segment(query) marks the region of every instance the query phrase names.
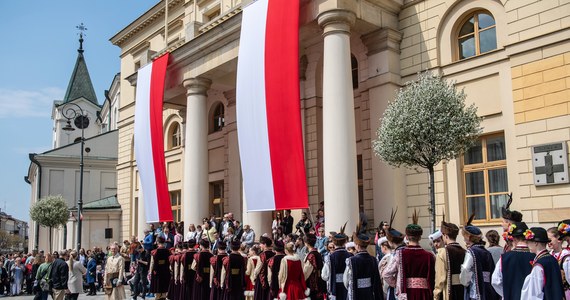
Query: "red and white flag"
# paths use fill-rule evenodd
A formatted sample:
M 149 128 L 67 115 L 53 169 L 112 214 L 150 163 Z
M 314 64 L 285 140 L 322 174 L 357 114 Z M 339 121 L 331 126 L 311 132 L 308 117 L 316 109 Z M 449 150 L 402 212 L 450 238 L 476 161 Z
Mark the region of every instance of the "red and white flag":
M 244 8 L 243 12 L 237 74 L 237 97 L 236 101 L 238 140 L 243 178 L 244 190 L 248 211 L 259 211 L 308 208 L 308 202 L 300 111 L 299 62 L 299 0 L 259 0 Z
M 173 221 L 166 175 L 164 148 L 163 119 L 163 102 L 165 78 L 169 55 L 168 53 L 138 70 L 137 80 L 134 134 L 135 153 L 146 214 L 146 223 Z

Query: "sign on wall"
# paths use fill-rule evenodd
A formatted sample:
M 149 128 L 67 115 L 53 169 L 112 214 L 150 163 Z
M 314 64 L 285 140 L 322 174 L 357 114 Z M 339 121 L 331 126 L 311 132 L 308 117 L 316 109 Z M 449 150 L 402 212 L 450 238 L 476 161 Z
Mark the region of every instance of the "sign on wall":
M 567 147 L 566 142 L 560 142 L 551 144 L 537 145 L 532 147 L 533 170 L 534 178 L 534 183 L 536 186 L 569 183 Z

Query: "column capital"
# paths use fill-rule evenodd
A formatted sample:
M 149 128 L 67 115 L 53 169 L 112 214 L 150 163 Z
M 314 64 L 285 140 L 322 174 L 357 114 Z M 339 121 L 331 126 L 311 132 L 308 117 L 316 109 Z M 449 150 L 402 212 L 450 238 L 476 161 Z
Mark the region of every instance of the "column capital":
M 323 36 L 325 36 L 331 33 L 343 33 L 350 34 L 350 29 L 355 23 L 356 19 L 356 15 L 352 12 L 347 10 L 336 9 L 323 12 L 318 15 L 318 24 L 324 29 Z
M 207 95 L 207 92 L 213 82 L 210 79 L 198 77 L 193 78 L 183 79 L 183 85 L 187 90 L 187 96 L 190 95 Z

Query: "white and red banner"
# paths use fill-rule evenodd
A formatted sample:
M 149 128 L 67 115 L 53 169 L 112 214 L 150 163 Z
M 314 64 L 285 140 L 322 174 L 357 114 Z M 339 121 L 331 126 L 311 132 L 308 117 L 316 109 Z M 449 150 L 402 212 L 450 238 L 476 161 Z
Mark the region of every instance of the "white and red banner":
M 244 8 L 243 12 L 237 74 L 237 97 L 236 101 L 238 140 L 243 178 L 244 190 L 248 211 L 260 211 L 308 208 L 308 202 L 300 111 L 299 64 L 299 0 L 259 0 Z
M 167 182 L 164 151 L 163 116 L 163 103 L 165 79 L 169 55 L 167 53 L 138 70 L 137 80 L 134 134 L 135 153 L 145 208 L 147 223 L 172 221 L 173 219 Z

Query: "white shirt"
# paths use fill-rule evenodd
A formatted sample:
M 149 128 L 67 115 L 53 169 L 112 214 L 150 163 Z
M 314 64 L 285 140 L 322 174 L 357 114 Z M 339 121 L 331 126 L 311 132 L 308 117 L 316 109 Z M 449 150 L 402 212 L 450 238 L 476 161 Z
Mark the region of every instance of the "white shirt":
M 464 260 L 463 264 L 461 265 L 460 280 L 461 284 L 469 289 L 469 297 L 472 299 L 478 299 L 477 291 L 477 287 L 475 285 L 470 283 L 475 282 L 475 276 L 477 276 L 474 270 L 474 262 L 473 257 L 470 251 L 467 251 Z
M 521 291 L 521 299 L 530 300 L 540 300 L 544 299 L 543 287 L 545 283 L 544 280 L 544 271 L 542 265 L 536 264 L 532 269 L 530 274 L 526 277 Z
M 492 277 L 491 283 L 496 292 L 502 297 L 503 297 L 503 280 L 501 266 L 502 268 L 502 256 L 497 263 L 494 271 Z

